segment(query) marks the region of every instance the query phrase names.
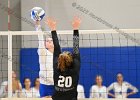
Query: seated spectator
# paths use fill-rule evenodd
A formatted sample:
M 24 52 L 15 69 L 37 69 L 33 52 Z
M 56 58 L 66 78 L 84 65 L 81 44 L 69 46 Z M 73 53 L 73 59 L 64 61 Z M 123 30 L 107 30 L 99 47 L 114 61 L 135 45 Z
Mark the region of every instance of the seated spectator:
M 78 94 L 78 98 L 82 99 L 86 97 L 85 96 L 84 87 L 82 85 L 78 84 L 77 89 Z
M 31 80 L 29 78 L 25 78 L 24 81 L 24 87 L 26 87 L 22 89 L 22 97 L 27 98 L 32 98 L 33 96 L 33 89 L 31 87 Z
M 118 73 L 117 76 L 117 82 L 112 83 L 108 88 L 108 91 L 109 95 L 115 98 L 127 98 L 129 96 L 134 94 L 138 92 L 138 89 L 129 83 L 124 81 L 122 73 Z M 115 94 L 109 93 L 112 89 Z M 132 90 L 132 92 L 128 93 L 128 91 L 127 93 L 128 89 Z
M 39 93 L 40 82 L 39 78 L 36 78 L 35 82 L 35 86 L 33 88 L 33 97 L 38 98 L 40 98 L 40 91 Z
M 8 97 L 8 81 L 5 81 L 1 83 L 0 92 L 0 98 L 4 98 Z
M 15 72 L 13 70 L 12 72 L 12 91 L 13 95 L 11 96 L 16 97 L 20 97 L 22 88 L 21 83 L 17 80 L 17 76 Z M 0 98 L 3 98 L 8 97 L 8 81 L 3 81 L 5 82 L 2 82 L 0 90 Z
M 96 85 L 93 85 L 90 90 L 90 98 L 107 98 L 107 88 L 106 87 L 102 85 L 103 80 L 101 75 L 97 75 L 96 78 Z
M 13 95 L 11 96 L 16 97 L 21 97 L 22 87 L 20 82 L 17 78 L 17 76 L 15 72 L 13 70 L 12 72 L 12 89 Z

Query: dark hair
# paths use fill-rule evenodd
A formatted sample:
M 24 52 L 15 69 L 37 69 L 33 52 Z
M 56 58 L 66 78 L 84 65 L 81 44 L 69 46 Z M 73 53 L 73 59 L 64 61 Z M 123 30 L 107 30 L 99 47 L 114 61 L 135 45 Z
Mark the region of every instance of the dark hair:
M 23 86 L 25 89 L 25 84 L 24 84 L 26 79 L 29 79 L 31 81 L 29 77 L 25 77 L 23 81 Z
M 36 76 L 35 81 L 40 78 L 38 76 L 37 78 Z
M 31 81 L 29 77 L 25 77 L 27 78 L 24 78 L 23 82 L 25 82 L 26 79 L 29 79 Z
M 97 74 L 95 78 L 100 77 L 103 79 L 102 75 L 98 74 L 98 76 Z
M 34 81 L 34 85 L 35 87 L 35 83 L 38 78 L 39 80 L 39 77 L 38 77 L 37 78 L 36 77 Z

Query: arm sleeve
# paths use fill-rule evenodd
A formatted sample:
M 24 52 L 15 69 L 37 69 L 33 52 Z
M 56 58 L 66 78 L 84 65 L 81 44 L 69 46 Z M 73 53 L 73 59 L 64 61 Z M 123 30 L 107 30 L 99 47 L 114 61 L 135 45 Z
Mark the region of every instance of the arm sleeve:
M 39 57 L 39 59 L 40 67 L 46 68 L 45 67 L 46 58 L 47 54 L 45 46 L 43 34 L 38 34 L 38 52 L 37 50 Z M 37 26 L 36 27 L 36 31 L 42 31 L 41 28 L 41 26 L 39 25 Z
M 74 70 L 79 73 L 80 69 L 80 58 L 79 45 L 79 31 L 78 30 L 74 30 L 73 37 L 73 52 L 74 66 Z
M 79 31 L 78 30 L 74 30 L 73 39 L 73 51 L 74 57 L 78 59 L 79 60 L 80 60 L 80 56 L 79 47 Z
M 44 41 L 44 39 L 43 34 L 39 34 L 38 37 L 39 43 L 38 48 L 45 48 Z M 41 29 L 41 25 L 37 25 L 36 27 L 36 31 L 43 31 Z
M 45 53 L 46 55 L 46 50 L 44 40 L 43 34 L 39 34 L 38 37 L 38 42 L 39 40 L 38 45 L 38 54 L 41 55 L 43 54 L 41 53 Z
M 54 46 L 54 57 L 57 57 L 58 59 L 58 57 L 61 52 L 61 50 L 58 38 L 57 33 L 56 31 L 53 31 L 51 32 Z
M 129 83 L 127 83 L 129 89 L 130 89 L 135 93 L 139 92 L 138 91 L 138 89 L 134 86 Z

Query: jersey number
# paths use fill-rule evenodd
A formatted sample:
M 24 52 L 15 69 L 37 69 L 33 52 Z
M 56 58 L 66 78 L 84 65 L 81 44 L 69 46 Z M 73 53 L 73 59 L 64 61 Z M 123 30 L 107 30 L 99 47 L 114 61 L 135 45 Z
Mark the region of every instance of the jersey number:
M 72 83 L 72 77 L 68 76 L 69 77 L 65 77 L 60 75 L 59 77 L 58 84 L 59 87 L 65 87 L 63 86 L 67 87 L 71 87 Z

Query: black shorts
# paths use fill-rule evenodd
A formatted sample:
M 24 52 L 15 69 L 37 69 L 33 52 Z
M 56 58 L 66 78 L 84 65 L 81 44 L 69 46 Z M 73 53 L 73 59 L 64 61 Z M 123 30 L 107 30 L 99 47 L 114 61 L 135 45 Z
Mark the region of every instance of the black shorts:
M 57 93 L 59 92 L 54 92 L 54 95 L 52 97 L 53 100 L 77 100 L 77 91 L 71 91 L 67 92 L 61 92 Z
M 53 98 L 53 100 L 77 100 L 77 98 L 70 98 L 67 97 L 63 98 Z

